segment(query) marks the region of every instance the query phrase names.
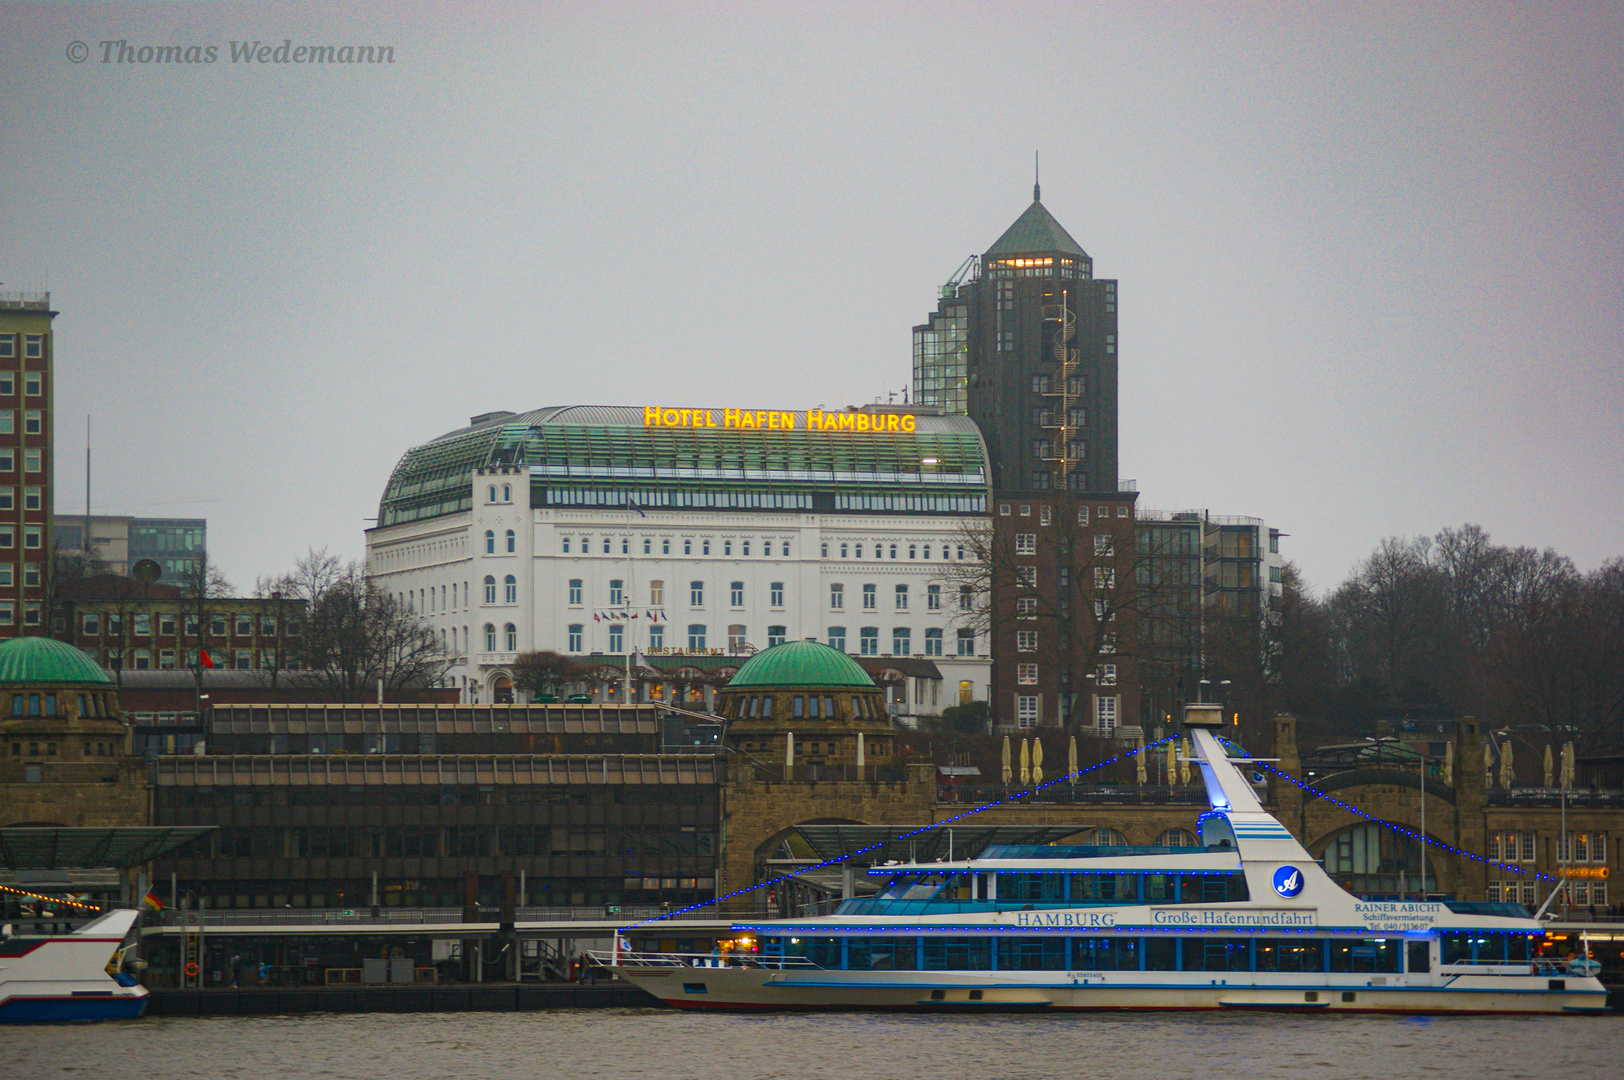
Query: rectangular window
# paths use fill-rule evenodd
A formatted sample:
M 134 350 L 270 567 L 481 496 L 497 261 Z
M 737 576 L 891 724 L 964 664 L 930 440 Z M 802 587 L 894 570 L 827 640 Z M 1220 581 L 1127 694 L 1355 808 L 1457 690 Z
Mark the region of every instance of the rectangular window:
M 41 396 L 43 392 L 43 374 L 38 372 L 26 372 L 25 377 L 25 393 L 30 396 Z
M 236 636 L 243 637 L 251 637 L 253 632 L 251 615 L 245 614 L 237 614 L 234 620 L 234 632 Z
M 654 625 L 649 627 L 648 632 L 648 637 L 649 647 L 651 651 L 656 651 L 663 650 L 665 646 L 664 638 L 665 634 L 665 627 L 661 625 Z
M 976 635 L 974 629 L 964 628 L 957 631 L 957 655 L 961 657 L 968 657 L 976 655 Z
M 26 587 L 39 587 L 42 583 L 42 577 L 41 564 L 33 562 L 28 562 L 23 565 L 23 582 Z
M 567 650 L 573 653 L 583 652 L 584 624 L 570 624 L 567 629 Z
M 0 563 L 0 586 L 11 588 L 14 584 L 14 576 L 13 567 L 8 563 Z
M 974 610 L 974 590 L 973 586 L 960 586 L 958 598 L 959 602 L 958 607 L 960 611 L 968 612 Z
M 940 611 L 942 606 L 941 587 L 939 584 L 932 584 L 927 586 L 927 591 L 926 595 L 927 603 L 927 610 L 932 611 Z
M 24 434 L 42 434 L 42 412 L 38 410 L 27 410 L 24 415 Z
M 1023 587 L 1037 587 L 1037 566 L 1017 566 L 1016 571 L 1016 585 Z
M 1040 707 L 1040 695 L 1016 695 L 1016 714 L 1017 726 L 1023 729 L 1036 727 L 1039 721 Z
M 611 579 L 608 584 L 608 604 L 612 607 L 622 607 L 625 601 L 624 579 Z
M 687 629 L 688 649 L 692 652 L 698 652 L 706 649 L 706 640 L 707 630 L 705 624 L 690 624 Z
M 1113 537 L 1108 534 L 1097 534 L 1093 537 L 1094 555 L 1114 555 L 1114 544 Z
M 1096 717 L 1098 729 L 1101 734 L 1108 735 L 1112 733 L 1117 725 L 1119 700 L 1118 696 L 1097 696 L 1096 700 Z
M 0 410 L 0 434 L 15 434 L 15 412 L 12 410 Z
M 1036 555 L 1036 534 L 1021 533 L 1015 536 L 1015 554 L 1020 555 Z
M 610 626 L 608 632 L 608 652 L 615 654 L 624 652 L 624 627 L 617 623 Z
M 15 471 L 15 451 L 9 448 L 0 449 L 0 472 L 10 473 Z
M 771 608 L 780 608 L 784 607 L 784 583 L 780 582 L 774 582 L 770 583 L 769 598 Z
M 896 656 L 906 656 L 911 654 L 911 628 L 894 628 L 893 632 L 892 653 Z
M 832 626 L 827 628 L 827 642 L 830 647 L 841 652 L 846 652 L 846 628 L 842 626 Z
M 879 651 L 878 646 L 879 630 L 874 627 L 862 627 L 860 631 L 860 656 L 877 656 Z
M 734 608 L 743 608 L 745 593 L 744 583 L 740 581 L 735 581 L 730 583 L 730 606 Z
M 36 550 L 42 548 L 42 526 L 34 525 L 24 525 L 24 545 L 26 549 Z
M 832 610 L 842 610 L 844 605 L 844 589 L 843 584 L 830 584 L 830 606 Z
M 909 587 L 905 584 L 899 584 L 895 586 L 895 610 L 900 611 L 908 611 L 909 602 Z
M 1035 597 L 1017 598 L 1016 607 L 1017 619 L 1032 620 L 1036 618 L 1038 602 Z
M 927 628 L 924 634 L 924 652 L 926 656 L 943 657 L 943 632 L 941 628 Z
M 133 625 L 132 631 L 135 636 L 142 637 L 150 636 L 151 630 L 151 617 L 149 613 L 135 613 L 132 618 Z
M 24 467 L 26 473 L 37 473 L 43 471 L 43 452 L 38 449 L 24 449 Z
M 649 582 L 649 601 L 652 606 L 663 606 L 663 581 L 657 580 Z
M 98 636 L 100 632 L 100 620 L 99 613 L 92 612 L 83 614 L 82 621 L 83 633 L 88 636 Z
M 728 651 L 732 654 L 739 654 L 747 643 L 747 634 L 746 627 L 741 624 L 733 624 L 728 626 Z
M 42 509 L 42 488 L 34 486 L 24 488 L 24 506 L 26 510 L 36 511 Z
M 0 625 L 11 625 L 15 622 L 14 607 L 12 601 L 0 601 Z
M 1038 685 L 1038 663 L 1019 663 L 1017 667 L 1017 684 L 1022 685 Z
M 1016 644 L 1018 652 L 1036 652 L 1038 647 L 1038 633 L 1034 630 L 1021 630 L 1016 632 Z
M 15 536 L 13 527 L 9 526 L 0 526 L 0 549 L 10 549 L 15 547 Z
M 777 645 L 784 644 L 787 638 L 787 627 L 780 625 L 772 625 L 768 627 L 767 636 L 767 644 L 769 648 Z
M 1115 686 L 1117 678 L 1117 665 L 1114 663 L 1101 664 L 1099 671 L 1099 685 L 1104 686 Z
M 43 357 L 43 335 L 25 335 L 24 341 L 25 345 L 25 358 L 32 359 L 39 359 Z
M 704 607 L 704 583 L 701 581 L 692 581 L 690 584 L 690 601 L 691 607 L 700 608 Z
M 1103 589 L 1114 589 L 1116 578 L 1115 570 L 1111 568 L 1100 567 L 1096 566 L 1094 570 L 1094 583 L 1096 588 Z
M 873 584 L 865 584 L 862 586 L 863 606 L 863 610 L 870 611 L 877 609 L 877 585 Z

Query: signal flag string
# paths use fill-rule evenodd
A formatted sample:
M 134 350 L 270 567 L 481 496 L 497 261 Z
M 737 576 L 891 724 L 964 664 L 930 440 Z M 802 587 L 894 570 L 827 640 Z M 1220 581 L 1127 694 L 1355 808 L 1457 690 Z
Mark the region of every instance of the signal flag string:
M 855 857 L 884 847 L 886 843 L 905 839 L 927 831 L 943 827 L 1001 805 L 1012 803 L 1026 796 L 1146 752 L 1175 740 L 1178 736 L 1170 735 L 1136 749 L 1102 761 L 1095 765 L 1066 774 L 1028 789 L 925 826 L 901 834 L 889 841 L 872 844 L 802 869 L 794 873 L 786 874 L 685 907 L 627 925 L 625 931 L 674 918 L 679 915 L 716 905 L 725 900 L 749 894 L 812 871 L 843 863 Z
M 1458 848 L 1395 823 L 1375 816 L 1349 803 L 1344 802 L 1266 762 L 1254 760 L 1251 763 L 1286 780 L 1302 790 L 1318 797 L 1360 818 L 1421 843 L 1506 872 L 1552 883 L 1562 881 L 1561 877 L 1502 862 L 1464 849 Z M 1226 746 L 1230 746 L 1247 756 L 1245 750 L 1237 744 L 1222 739 Z

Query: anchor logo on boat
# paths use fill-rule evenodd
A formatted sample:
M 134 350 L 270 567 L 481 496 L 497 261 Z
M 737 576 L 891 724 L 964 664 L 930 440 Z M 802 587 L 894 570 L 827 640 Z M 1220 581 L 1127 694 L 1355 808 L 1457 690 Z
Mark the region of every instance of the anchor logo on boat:
M 1274 888 L 1282 897 L 1291 898 L 1300 894 L 1304 886 L 1304 879 L 1301 870 L 1292 865 L 1285 865 L 1280 867 L 1275 871 L 1272 879 Z

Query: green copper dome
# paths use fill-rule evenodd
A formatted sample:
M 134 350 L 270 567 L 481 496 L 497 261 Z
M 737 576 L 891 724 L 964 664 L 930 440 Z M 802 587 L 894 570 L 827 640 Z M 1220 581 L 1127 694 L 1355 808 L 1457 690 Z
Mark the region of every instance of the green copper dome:
M 727 685 L 728 690 L 753 687 L 780 688 L 858 689 L 877 689 L 876 684 L 855 660 L 832 647 L 813 641 L 790 641 L 770 648 L 756 654 L 743 665 Z
M 38 636 L 17 638 L 0 644 L 0 685 L 72 684 L 111 685 L 113 681 L 104 670 L 77 648 L 64 642 Z

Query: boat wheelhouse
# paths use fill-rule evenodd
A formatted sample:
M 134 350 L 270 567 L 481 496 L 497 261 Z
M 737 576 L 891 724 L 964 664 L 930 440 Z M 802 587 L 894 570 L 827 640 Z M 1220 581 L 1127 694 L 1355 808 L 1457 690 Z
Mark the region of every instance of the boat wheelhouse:
M 1343 890 L 1261 803 L 1214 731 L 1222 717 L 1197 705 L 1185 718 L 1212 808 L 1200 818 L 1198 847 L 1003 846 L 990 848 L 973 860 L 900 863 L 868 871 L 882 885 L 878 896 L 846 900 L 829 916 L 735 925 L 756 942 L 749 959 L 616 952 L 600 958 L 626 978 L 676 1007 L 742 1009 L 1000 1010 L 1173 1008 L 1320 1011 L 1543 1013 L 1606 1011 L 1606 992 L 1586 960 L 1550 960 L 1537 955 L 1542 926 L 1519 904 L 1479 902 L 1365 901 Z
M 125 941 L 140 914 L 136 910 L 122 909 L 109 912 L 69 933 L 12 933 L 9 925 L 0 939 L 0 1022 L 15 1023 L 132 1019 L 143 1015 L 149 992 L 121 968 Z

